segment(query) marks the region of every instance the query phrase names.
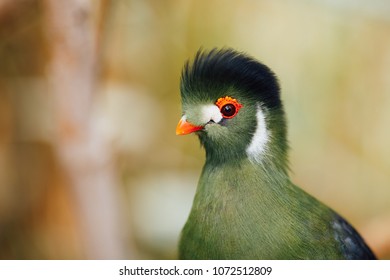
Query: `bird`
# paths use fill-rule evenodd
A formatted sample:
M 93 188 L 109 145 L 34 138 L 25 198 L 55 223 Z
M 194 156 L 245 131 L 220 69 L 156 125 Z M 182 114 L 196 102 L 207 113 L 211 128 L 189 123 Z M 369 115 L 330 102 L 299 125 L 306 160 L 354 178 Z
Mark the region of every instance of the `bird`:
M 317 259 L 321 260 L 356 259 L 376 259 L 375 255 L 357 231 L 343 217 L 295 184 L 290 179 L 286 117 L 281 99 L 281 92 L 278 79 L 270 68 L 253 57 L 247 54 L 228 47 L 206 50 L 202 48 L 198 50 L 194 58 L 186 61 L 181 73 L 180 88 L 182 115 L 176 128 L 176 135 L 196 134 L 205 150 L 205 163 L 202 170 L 188 218 L 180 234 L 178 248 L 178 258 L 210 260 L 219 259 L 265 259 L 274 260 Z

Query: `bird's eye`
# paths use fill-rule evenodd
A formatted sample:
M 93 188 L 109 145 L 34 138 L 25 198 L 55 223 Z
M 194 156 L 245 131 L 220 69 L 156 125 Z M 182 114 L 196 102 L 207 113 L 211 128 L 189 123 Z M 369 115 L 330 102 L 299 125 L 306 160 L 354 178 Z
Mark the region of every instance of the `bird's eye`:
M 235 115 L 236 111 L 236 109 L 234 105 L 232 104 L 227 104 L 223 106 L 220 110 L 223 116 L 223 117 L 227 118 L 231 118 Z
M 216 104 L 220 110 L 221 114 L 222 114 L 223 118 L 232 118 L 236 116 L 238 112 L 242 107 L 242 105 L 235 99 L 231 97 L 227 96 L 225 97 L 219 98 L 216 103 Z

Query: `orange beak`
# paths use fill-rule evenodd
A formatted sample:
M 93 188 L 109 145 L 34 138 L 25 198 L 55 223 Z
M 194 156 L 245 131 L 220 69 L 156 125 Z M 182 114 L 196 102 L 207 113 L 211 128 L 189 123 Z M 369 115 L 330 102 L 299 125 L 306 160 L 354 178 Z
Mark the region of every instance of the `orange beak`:
M 186 121 L 184 115 L 180 120 L 177 126 L 176 131 L 176 135 L 184 135 L 189 134 L 196 131 L 203 129 L 203 126 L 196 126 Z

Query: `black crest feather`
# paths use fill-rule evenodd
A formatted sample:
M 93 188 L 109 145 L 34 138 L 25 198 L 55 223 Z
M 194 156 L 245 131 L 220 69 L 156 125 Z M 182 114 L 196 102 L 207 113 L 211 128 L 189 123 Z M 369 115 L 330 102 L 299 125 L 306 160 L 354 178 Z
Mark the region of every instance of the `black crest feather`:
M 219 49 L 215 48 L 210 51 L 199 50 L 196 55 L 192 63 L 189 61 L 185 64 L 181 78 L 181 93 L 184 101 L 191 98 L 206 100 L 219 97 L 221 90 L 225 90 L 232 89 L 248 95 L 248 97 L 262 102 L 267 108 L 276 108 L 281 107 L 280 92 L 277 79 L 273 72 L 265 65 L 245 54 L 241 53 L 229 48 Z M 217 96 L 212 96 L 214 92 Z

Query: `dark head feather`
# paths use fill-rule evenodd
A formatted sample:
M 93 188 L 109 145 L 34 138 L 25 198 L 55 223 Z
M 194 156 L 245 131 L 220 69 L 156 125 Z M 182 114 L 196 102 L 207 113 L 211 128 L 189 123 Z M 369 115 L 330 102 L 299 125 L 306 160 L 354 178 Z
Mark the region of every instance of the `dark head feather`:
M 281 108 L 280 91 L 277 79 L 273 72 L 266 66 L 248 55 L 241 53 L 229 48 L 223 49 L 214 48 L 210 51 L 205 51 L 201 49 L 198 51 L 193 62 L 187 61 L 184 67 L 181 78 L 181 92 L 183 101 L 192 100 L 208 100 L 213 101 L 220 97 L 221 91 L 234 90 L 246 95 L 249 99 L 253 99 L 260 102 L 270 109 Z

